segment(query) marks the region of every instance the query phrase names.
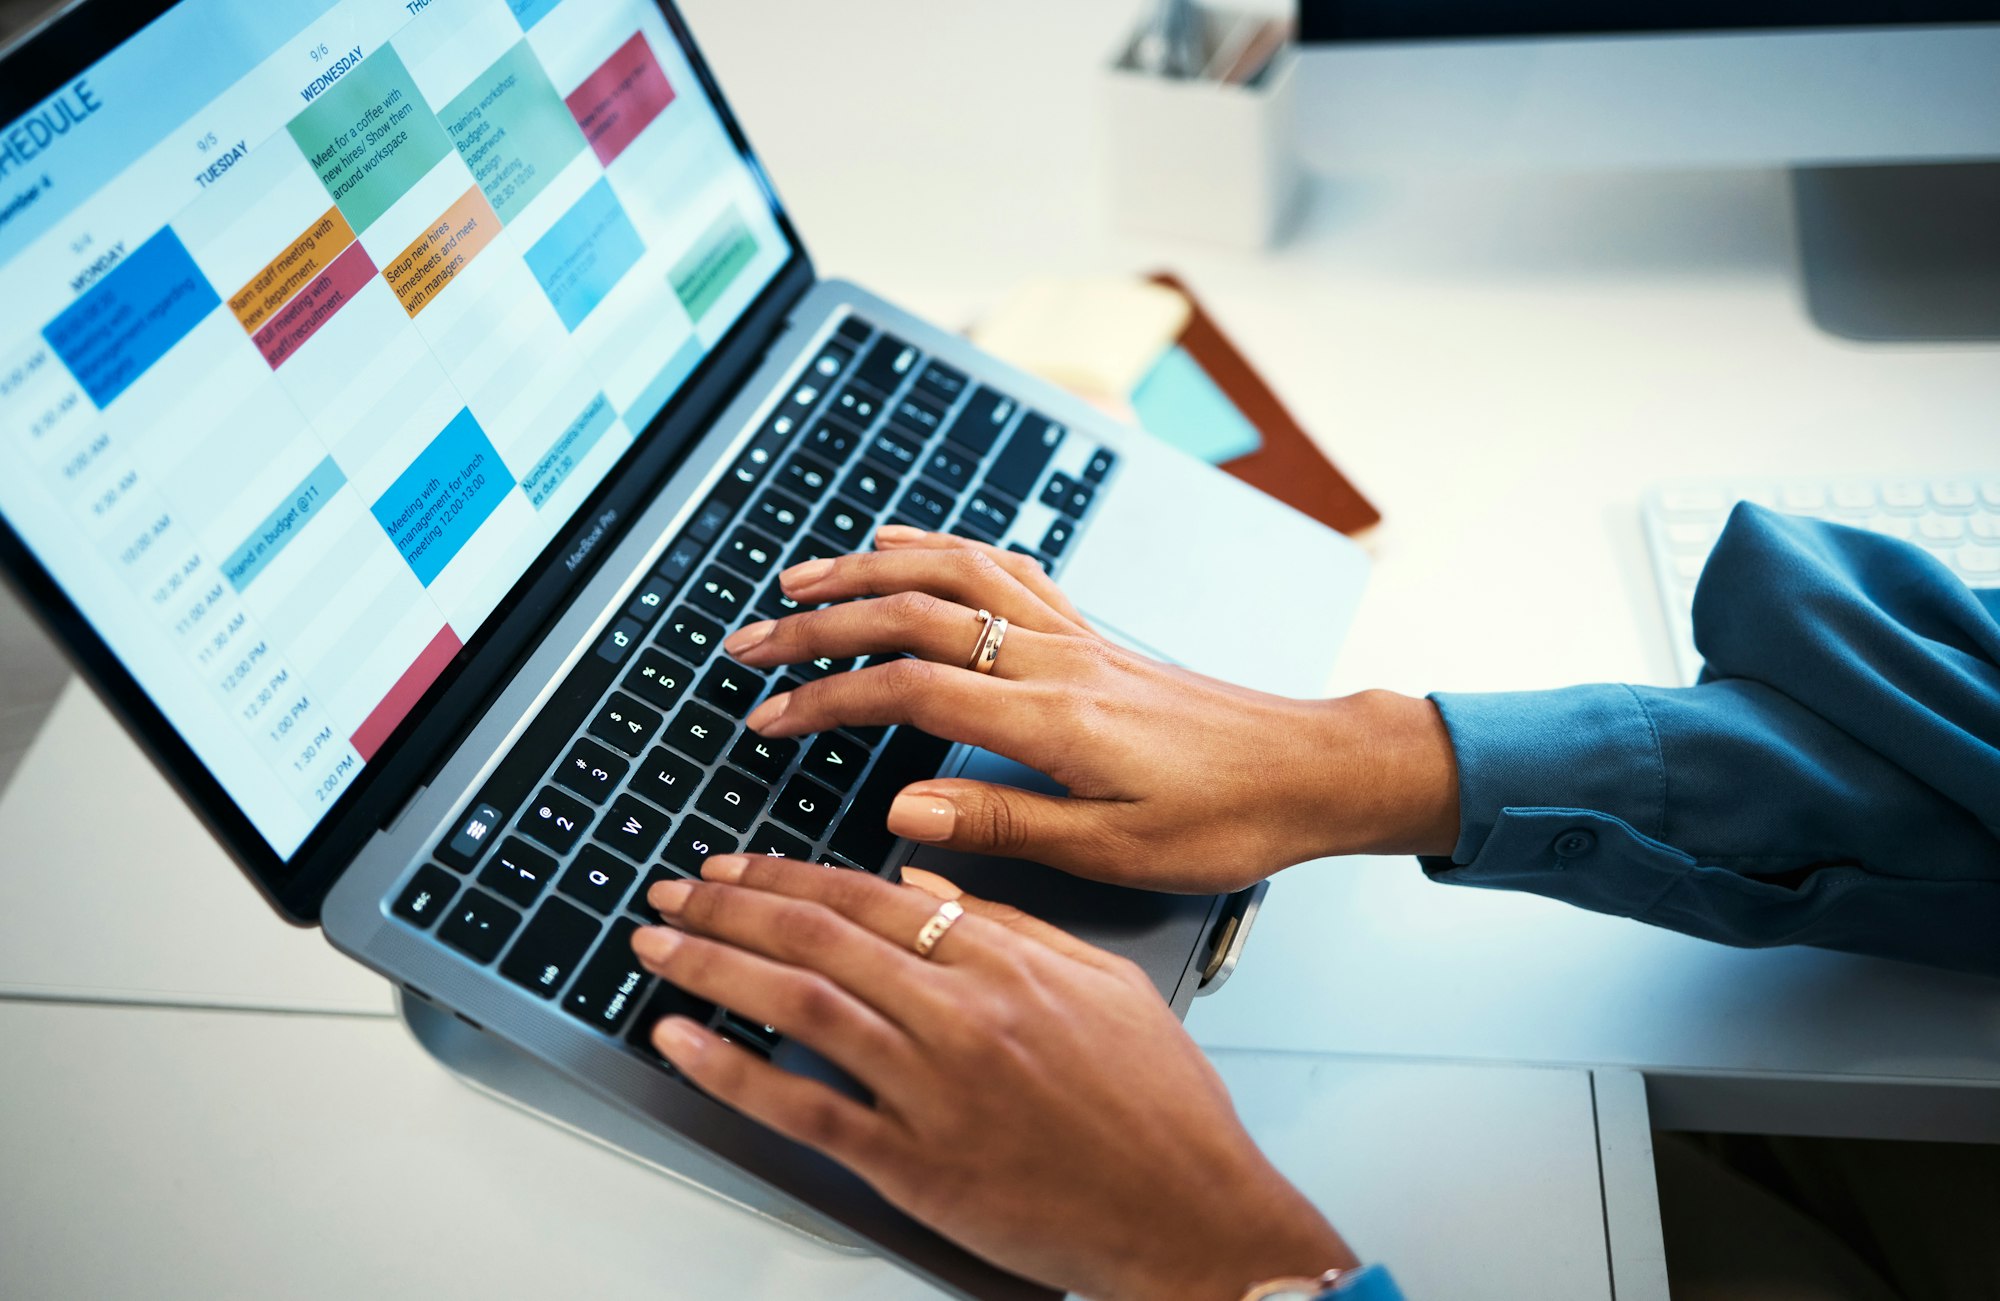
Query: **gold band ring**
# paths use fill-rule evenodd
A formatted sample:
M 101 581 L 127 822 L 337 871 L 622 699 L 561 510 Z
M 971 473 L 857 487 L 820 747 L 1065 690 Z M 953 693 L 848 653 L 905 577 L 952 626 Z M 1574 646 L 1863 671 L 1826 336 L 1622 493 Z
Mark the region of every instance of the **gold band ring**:
M 964 909 L 957 901 L 947 901 L 928 919 L 920 930 L 913 944 L 913 949 L 918 956 L 929 959 L 939 942 L 964 914 Z
M 992 673 L 1009 628 L 1009 621 L 1003 617 L 989 617 L 972 656 L 966 667 L 983 675 L 988 675 Z

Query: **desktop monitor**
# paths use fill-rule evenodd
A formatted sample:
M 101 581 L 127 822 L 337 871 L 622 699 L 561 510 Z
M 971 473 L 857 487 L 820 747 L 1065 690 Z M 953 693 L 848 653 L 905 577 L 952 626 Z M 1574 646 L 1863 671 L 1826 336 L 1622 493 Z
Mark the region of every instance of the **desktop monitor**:
M 1480 168 L 1791 168 L 1807 303 L 1816 321 L 1834 333 L 1869 340 L 2000 339 L 2000 0 L 1338 0 L 1300 0 L 1302 148 L 1309 166 L 1336 175 Z

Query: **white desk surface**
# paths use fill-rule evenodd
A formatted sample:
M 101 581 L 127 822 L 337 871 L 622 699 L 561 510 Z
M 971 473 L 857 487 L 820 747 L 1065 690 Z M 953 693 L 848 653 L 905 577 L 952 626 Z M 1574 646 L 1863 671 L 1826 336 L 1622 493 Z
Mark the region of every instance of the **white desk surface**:
M 941 322 L 966 322 L 1032 275 L 1176 269 L 1387 515 L 1361 620 L 1332 675 L 1334 689 L 1526 689 L 1589 680 L 1669 681 L 1671 667 L 1636 525 L 1639 490 L 1658 477 L 1732 473 L 1989 469 L 1999 463 L 2000 350 L 1860 347 L 1817 334 L 1798 307 L 1784 189 L 1777 175 L 1497 176 L 1319 184 L 1297 237 L 1269 256 L 1135 237 L 1112 228 L 1095 178 L 1097 65 L 1132 15 L 1130 0 L 1016 0 L 1006 5 L 688 1 L 682 5 L 825 273 L 849 277 Z M 688 1265 L 728 1293 L 778 1294 L 804 1277 L 822 1296 L 901 1296 L 895 1275 L 757 1231 L 611 1159 L 463 1094 L 383 1020 L 0 1003 L 0 1167 L 36 1175 L 4 1182 L 10 1275 L 73 1294 L 158 1293 L 162 1280 L 85 1228 L 158 1221 L 189 1295 L 225 1294 L 229 1279 L 322 1279 L 324 1292 L 530 1292 L 539 1278 L 574 1289 L 583 1256 L 611 1295 L 660 1287 L 663 1219 L 687 1225 Z M 1531 899 L 1434 887 L 1401 859 L 1314 864 L 1280 879 L 1235 982 L 1191 1019 L 1210 1046 L 1327 1050 L 1433 1059 L 1406 1092 L 1460 1070 L 1440 1058 L 1743 1075 L 2000 1082 L 2000 984 L 1812 952 L 1739 954 Z M 61 707 L 0 809 L 0 988 L 19 994 L 375 1014 L 389 1010 L 383 987 L 272 920 L 89 700 Z M 1452 1263 L 1395 1234 L 1438 1221 L 1380 1191 L 1344 1204 L 1332 1184 L 1318 1191 L 1356 1237 L 1434 1295 L 1491 1295 L 1424 1274 Z M 1458 1099 L 1516 1106 L 1548 1142 L 1580 1142 L 1572 1070 L 1505 1066 L 1460 1081 Z M 1366 1142 L 1377 1121 L 1329 1104 L 1326 1138 Z M 285 1206 L 332 1209 L 339 1233 L 286 1230 Z M 1495 1171 L 1469 1156 L 1432 1191 L 1484 1188 Z M 1512 1184 L 1477 1207 L 1486 1223 L 1528 1199 Z M 1572 1216 L 1546 1225 L 1547 1244 L 1574 1244 Z M 558 1233 L 582 1249 L 552 1253 L 526 1245 Z M 1402 1087 L 1354 1093 L 1389 1108 Z M 1379 1132 L 1417 1144 L 1387 1111 Z
M 7 1226 L 0 1293 L 17 1301 L 77 1298 L 357 1297 L 814 1297 L 898 1301 L 938 1295 L 882 1260 L 836 1253 L 472 1092 L 429 1063 L 394 1020 L 0 1002 L 0 1170 L 0 1222 Z M 1392 1262 L 1411 1295 L 1512 1300 L 1611 1298 L 1589 1071 L 1230 1055 L 1221 1062 L 1255 1134 L 1365 1252 Z M 1451 1225 L 1451 1251 L 1440 1250 L 1439 1224 Z

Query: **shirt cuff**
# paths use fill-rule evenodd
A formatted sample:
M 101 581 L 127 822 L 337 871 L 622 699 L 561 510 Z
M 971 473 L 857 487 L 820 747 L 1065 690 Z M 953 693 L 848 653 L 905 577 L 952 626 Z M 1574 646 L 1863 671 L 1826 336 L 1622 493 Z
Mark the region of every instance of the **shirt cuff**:
M 1461 832 L 1450 862 L 1463 867 L 1491 857 L 1488 843 L 1507 814 L 1527 809 L 1600 811 L 1643 837 L 1660 837 L 1665 824 L 1666 774 L 1657 732 L 1639 696 L 1625 685 L 1590 685 L 1543 692 L 1432 695 L 1450 736 L 1459 772 Z

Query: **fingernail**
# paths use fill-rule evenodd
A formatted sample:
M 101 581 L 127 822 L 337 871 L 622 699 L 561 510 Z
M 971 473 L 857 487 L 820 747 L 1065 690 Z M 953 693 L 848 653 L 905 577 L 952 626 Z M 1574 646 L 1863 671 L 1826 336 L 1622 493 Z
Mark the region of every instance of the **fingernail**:
M 702 873 L 704 879 L 714 882 L 727 883 L 734 883 L 740 880 L 750 861 L 748 857 L 741 855 L 722 855 L 709 858 L 703 866 Z
M 675 880 L 658 882 L 648 892 L 648 902 L 663 915 L 677 915 L 684 907 L 693 889 L 692 882 Z
M 781 574 L 781 585 L 787 589 L 797 586 L 805 586 L 813 584 L 826 576 L 833 569 L 834 561 L 829 558 L 820 558 L 807 561 L 789 568 Z
M 782 693 L 771 697 L 757 707 L 746 720 L 746 724 L 752 731 L 763 732 L 778 722 L 784 714 L 790 703 L 790 693 Z
M 923 531 L 910 526 L 890 524 L 877 529 L 875 537 L 878 546 L 895 546 L 917 541 L 924 536 Z
M 888 828 L 897 835 L 923 842 L 942 842 L 952 835 L 957 811 L 950 802 L 939 797 L 918 795 L 899 795 L 893 802 L 887 818 Z
M 769 639 L 776 626 L 775 621 L 764 621 L 742 627 L 727 638 L 722 646 L 725 652 L 733 656 L 738 656 L 757 647 Z
M 913 887 L 935 898 L 946 901 L 958 899 L 963 895 L 962 889 L 940 875 L 921 869 L 906 866 L 901 871 L 902 883 Z
M 681 935 L 668 927 L 644 927 L 635 933 L 631 942 L 634 953 L 643 961 L 654 964 L 663 963 L 683 941 Z
M 700 1056 L 707 1046 L 707 1036 L 690 1021 L 679 1017 L 670 1017 L 661 1021 L 654 1030 L 654 1043 L 662 1054 L 678 1065 L 690 1064 Z

